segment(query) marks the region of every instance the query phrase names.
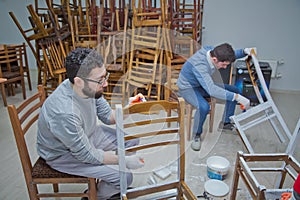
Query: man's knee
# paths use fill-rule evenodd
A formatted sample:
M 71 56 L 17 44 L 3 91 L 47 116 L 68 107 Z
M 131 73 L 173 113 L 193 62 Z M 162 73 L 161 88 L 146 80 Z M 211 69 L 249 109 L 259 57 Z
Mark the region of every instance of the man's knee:
M 127 184 L 128 186 L 132 184 L 133 180 L 133 174 L 130 172 L 129 172 L 125 175 L 127 175 Z
M 210 110 L 210 106 L 208 102 L 198 105 L 198 108 L 197 108 L 200 112 L 202 115 L 207 115 L 208 114 Z

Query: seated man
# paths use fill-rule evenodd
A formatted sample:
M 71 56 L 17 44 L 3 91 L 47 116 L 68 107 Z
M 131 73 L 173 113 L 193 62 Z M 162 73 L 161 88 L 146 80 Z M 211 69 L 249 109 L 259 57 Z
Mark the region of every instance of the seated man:
M 221 85 L 213 82 L 212 75 L 216 69 L 225 68 L 237 59 L 243 57 L 250 53 L 251 49 L 247 48 L 234 51 L 230 44 L 225 43 L 214 48 L 209 46 L 202 48 L 198 51 L 186 61 L 182 68 L 177 81 L 177 85 L 179 89 L 179 95 L 183 97 L 186 101 L 195 107 L 196 111 L 194 116 L 193 137 L 193 141 L 191 146 L 194 151 L 199 151 L 201 147 L 200 135 L 203 133 L 203 127 L 207 114 L 209 113 L 210 107 L 208 103 L 205 99 L 207 97 L 214 97 L 222 100 L 226 100 L 225 108 L 222 121 L 219 126 L 220 129 L 226 129 L 231 130 L 235 127 L 230 122 L 229 117 L 233 115 L 235 110 L 236 104 L 238 102 L 242 104 L 247 109 L 250 105 L 250 101 L 246 98 L 239 94 L 238 88 L 232 85 L 225 84 Z
M 37 148 L 38 154 L 53 168 L 62 172 L 77 175 L 96 178 L 101 180 L 97 186 L 97 193 L 98 199 L 108 199 L 113 195 L 119 193 L 120 185 L 118 158 L 114 151 L 117 151 L 117 145 L 116 130 L 110 127 L 98 123 L 97 118 L 106 124 L 115 124 L 115 116 L 114 112 L 102 95 L 103 90 L 107 85 L 108 74 L 103 64 L 102 57 L 95 50 L 84 48 L 77 48 L 66 57 L 65 65 L 68 79 L 64 80 L 46 100 L 41 110 L 38 121 Z M 142 167 L 143 163 L 137 155 L 126 156 L 126 166 L 130 169 L 134 169 Z M 132 173 L 127 172 L 128 185 L 132 184 Z M 130 146 L 138 144 L 138 141 L 132 141 L 125 144 Z

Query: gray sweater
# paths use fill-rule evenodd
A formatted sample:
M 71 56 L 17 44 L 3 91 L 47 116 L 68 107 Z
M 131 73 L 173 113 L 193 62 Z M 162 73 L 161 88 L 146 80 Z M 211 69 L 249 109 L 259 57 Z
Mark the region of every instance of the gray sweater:
M 100 164 L 103 162 L 103 150 L 95 148 L 91 142 L 91 138 L 95 137 L 95 134 L 102 134 L 95 131 L 97 126 L 97 116 L 105 125 L 110 123 L 111 108 L 106 100 L 102 97 L 98 99 L 89 98 L 85 99 L 78 96 L 72 89 L 70 81 L 67 79 L 48 97 L 42 107 L 38 121 L 37 144 L 37 150 L 39 155 L 46 160 L 52 160 L 69 152 L 79 160 L 85 163 Z
M 215 84 L 212 78 L 212 74 L 214 73 L 216 69 L 209 61 L 208 56 L 208 52 L 215 48 L 211 46 L 205 46 L 199 50 L 193 55 L 189 58 L 183 66 L 180 73 L 176 84 L 177 84 L 179 90 L 183 90 L 193 88 L 202 87 L 210 96 L 225 100 L 233 101 L 234 97 L 234 93 L 226 90 L 219 85 Z M 243 49 L 235 50 L 235 56 L 237 59 L 245 56 Z

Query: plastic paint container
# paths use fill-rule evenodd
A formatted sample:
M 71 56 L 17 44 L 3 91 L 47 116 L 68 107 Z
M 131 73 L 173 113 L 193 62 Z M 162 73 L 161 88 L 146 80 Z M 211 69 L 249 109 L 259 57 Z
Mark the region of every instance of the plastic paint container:
M 230 165 L 230 163 L 226 158 L 219 156 L 212 156 L 208 158 L 206 162 L 207 166 L 207 174 L 210 179 L 224 180 L 226 177 L 227 176 Z

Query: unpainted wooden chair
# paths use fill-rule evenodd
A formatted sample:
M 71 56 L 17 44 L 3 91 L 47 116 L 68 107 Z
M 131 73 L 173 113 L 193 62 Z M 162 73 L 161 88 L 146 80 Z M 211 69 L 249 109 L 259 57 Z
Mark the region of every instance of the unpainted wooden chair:
M 139 197 L 142 199 L 167 199 L 171 198 L 196 200 L 197 199 L 191 191 L 185 181 L 185 152 L 184 119 L 184 100 L 180 97 L 177 101 L 168 101 L 164 100 L 156 101 L 149 101 L 140 103 L 136 103 L 126 107 L 119 105 L 116 106 L 116 120 L 120 174 L 121 199 L 131 199 Z M 135 153 L 144 158 L 145 167 L 138 169 L 137 173 L 142 175 L 140 184 L 132 189 L 128 189 L 127 184 L 125 160 L 125 154 Z M 140 139 L 140 144 L 136 146 L 125 148 L 125 142 L 133 139 Z M 174 174 L 164 174 L 157 172 L 169 166 L 173 166 Z M 147 179 L 155 174 L 161 174 L 162 180 L 158 177 L 153 179 L 152 183 L 147 183 Z M 167 114 L 169 110 L 174 110 L 171 116 Z M 165 159 L 158 162 L 157 157 L 162 157 Z M 170 128 L 165 124 L 172 123 Z
M 161 79 L 157 78 L 157 74 L 161 77 L 162 69 L 162 55 L 161 46 L 162 42 L 161 33 L 161 28 L 162 27 L 158 26 L 152 31 L 145 30 L 140 27 L 138 29 L 132 28 L 131 39 L 130 58 L 128 68 L 126 80 L 126 89 L 127 95 L 129 98 L 132 94 L 136 94 L 138 89 L 144 89 L 147 93 L 145 95 L 147 99 L 151 99 L 150 98 L 159 100 L 160 96 L 161 88 L 159 87 L 156 88 L 154 93 L 151 94 L 154 85 L 161 85 Z
M 23 102 L 17 107 L 14 105 L 8 105 L 8 111 L 16 142 L 17 147 L 23 170 L 28 191 L 29 197 L 32 200 L 37 200 L 41 198 L 58 197 L 87 197 L 92 200 L 96 200 L 96 182 L 95 178 L 84 177 L 63 173 L 55 170 L 46 164 L 46 161 L 39 157 L 36 160 L 29 150 L 28 144 L 25 137 L 27 137 L 32 133 L 31 128 L 37 120 L 39 115 L 39 110 L 45 100 L 46 96 L 44 88 L 39 84 L 37 93 Z M 80 193 L 72 191 L 68 192 L 59 192 L 59 185 L 63 184 L 87 184 L 88 188 L 88 193 L 80 192 Z M 53 192 L 40 192 L 37 186 L 42 184 L 48 184 L 53 185 Z
M 44 72 L 43 85 L 48 87 L 49 83 L 51 84 L 50 88 L 47 89 L 54 90 L 66 77 L 66 69 L 64 65 L 64 62 L 66 55 L 64 52 L 66 52 L 65 48 L 61 46 L 59 41 L 54 38 L 50 38 L 48 39 L 44 39 L 39 42 L 39 44 L 42 50 L 43 54 L 43 59 L 47 67 L 47 71 Z
M 105 51 L 104 63 L 108 72 L 110 72 L 110 77 L 108 80 L 108 85 L 106 90 L 104 93 L 105 97 L 113 108 L 114 108 L 116 104 L 120 104 L 125 105 L 125 96 L 126 98 L 125 89 L 125 80 L 127 68 L 128 60 L 128 55 L 126 51 L 128 48 L 127 22 L 128 14 L 128 8 L 126 7 L 124 11 L 125 17 L 126 19 L 124 25 L 124 30 L 120 31 L 113 35 L 110 35 L 108 39 Z

